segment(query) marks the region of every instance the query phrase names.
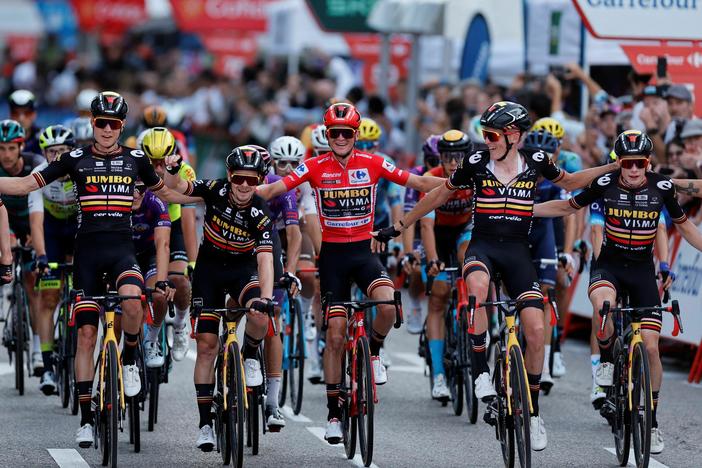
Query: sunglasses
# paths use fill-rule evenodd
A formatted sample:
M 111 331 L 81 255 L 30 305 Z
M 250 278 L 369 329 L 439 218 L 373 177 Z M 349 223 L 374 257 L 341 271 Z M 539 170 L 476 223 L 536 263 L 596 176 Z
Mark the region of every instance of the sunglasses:
M 453 161 L 456 161 L 460 162 L 464 155 L 464 153 L 460 152 L 445 152 L 440 154 L 441 161 L 445 163 L 449 163 Z
M 142 195 L 146 192 L 147 188 L 146 185 L 142 184 L 136 184 L 134 187 L 135 191 Z
M 621 158 L 620 163 L 621 167 L 625 169 L 631 169 L 635 167 L 639 169 L 644 169 L 648 166 L 650 162 L 648 158 Z
M 487 141 L 492 142 L 494 143 L 499 141 L 502 136 L 502 134 L 498 132 L 483 129 L 482 132 L 483 138 Z
M 333 139 L 337 139 L 342 136 L 344 139 L 352 139 L 356 133 L 353 129 L 341 128 L 332 128 L 327 130 L 329 138 Z
M 276 167 L 281 170 L 293 169 L 293 170 L 297 168 L 301 162 L 297 161 L 293 161 L 281 160 L 280 161 L 276 161 Z
M 231 174 L 231 183 L 238 185 L 243 185 L 245 182 L 249 186 L 259 186 L 259 177 L 257 176 L 240 175 L 236 174 Z
M 377 146 L 377 142 L 369 141 L 358 141 L 354 144 L 356 148 L 362 151 L 366 151 L 372 149 Z
M 113 130 L 120 130 L 123 126 L 123 122 L 117 119 L 101 118 L 94 118 L 94 126 L 100 129 L 104 129 L 109 126 Z

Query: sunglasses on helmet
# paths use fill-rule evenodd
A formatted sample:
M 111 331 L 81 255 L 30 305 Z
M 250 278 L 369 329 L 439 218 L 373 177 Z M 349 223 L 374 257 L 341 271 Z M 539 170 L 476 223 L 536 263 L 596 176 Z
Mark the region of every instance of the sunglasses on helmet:
M 276 167 L 281 170 L 292 169 L 292 170 L 296 169 L 299 165 L 301 161 L 283 160 L 277 160 L 279 161 L 275 161 Z
M 332 128 L 327 130 L 328 135 L 330 139 L 336 139 L 342 137 L 345 139 L 353 139 L 355 132 L 353 129 L 345 128 Z
M 117 130 L 121 129 L 123 125 L 122 121 L 118 119 L 104 118 L 95 118 L 94 121 L 95 127 L 100 129 L 104 129 L 109 126 L 113 130 Z
M 639 169 L 643 169 L 647 168 L 650 162 L 648 158 L 620 158 L 620 164 L 622 168 L 627 169 L 631 169 L 635 167 Z
M 242 175 L 236 174 L 231 174 L 231 183 L 238 185 L 243 185 L 245 182 L 249 186 L 258 186 L 260 182 L 259 176 Z

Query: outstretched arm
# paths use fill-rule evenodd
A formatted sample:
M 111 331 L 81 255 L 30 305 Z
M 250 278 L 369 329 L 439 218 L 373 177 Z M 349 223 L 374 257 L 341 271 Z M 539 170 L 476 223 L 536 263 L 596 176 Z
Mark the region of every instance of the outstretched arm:
M 677 229 L 685 240 L 696 249 L 702 252 L 702 234 L 692 222 L 688 219 L 682 223 L 676 224 L 675 225 Z
M 593 179 L 608 172 L 614 171 L 618 167 L 616 163 L 612 163 L 606 165 L 582 170 L 573 173 L 563 172 L 564 176 L 559 180 L 555 184 L 569 191 L 572 191 L 586 187 Z
M 289 190 L 285 185 L 281 179 L 271 184 L 267 184 L 261 185 L 257 187 L 256 193 L 266 201 L 276 197 L 284 193 Z
M 36 190 L 41 187 L 34 176 L 32 174 L 22 177 L 4 177 L 0 178 L 0 194 L 15 195 L 25 195 L 32 191 Z
M 677 193 L 699 198 L 702 197 L 702 180 L 684 179 L 672 179 L 676 189 Z
M 403 231 L 412 225 L 425 215 L 446 202 L 453 191 L 444 183 L 440 183 L 442 184 L 432 190 L 416 204 L 414 208 L 409 212 L 405 214 L 403 218 L 397 223 L 401 226 L 394 225 L 398 230 Z M 435 178 L 438 180 L 443 181 L 443 179 Z
M 568 200 L 553 200 L 547 202 L 534 205 L 533 214 L 536 217 L 559 217 L 566 216 L 577 211 L 578 210 L 571 205 Z
M 410 174 L 406 184 L 407 187 L 423 192 L 430 192 L 435 188 L 444 184 L 446 179 L 433 176 L 425 175 L 419 176 L 415 174 Z

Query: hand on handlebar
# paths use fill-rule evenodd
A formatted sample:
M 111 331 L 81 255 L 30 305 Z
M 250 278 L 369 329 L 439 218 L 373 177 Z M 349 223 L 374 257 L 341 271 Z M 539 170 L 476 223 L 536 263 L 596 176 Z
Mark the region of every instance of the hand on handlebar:
M 301 292 L 302 288 L 302 284 L 300 280 L 297 276 L 290 272 L 285 272 L 283 276 L 284 280 L 289 283 L 289 289 L 292 296 L 294 297 Z
M 170 280 L 163 281 L 156 281 L 155 286 L 156 291 L 164 295 L 167 301 L 169 302 L 173 300 L 176 291 L 175 286 Z
M 443 270 L 445 266 L 444 263 L 437 259 L 432 259 L 434 260 L 429 261 L 427 265 L 427 275 L 430 276 L 436 276 Z
M 8 284 L 12 281 L 13 277 L 13 266 L 14 265 L 11 264 L 7 265 L 0 265 L 0 284 Z
M 416 265 L 418 265 L 419 261 L 417 257 L 415 252 L 410 253 L 406 253 L 402 260 L 401 264 L 403 271 L 408 275 L 412 274 L 415 270 Z
M 41 275 L 47 274 L 50 270 L 48 264 L 49 263 L 47 255 L 38 255 L 32 264 L 32 270 Z
M 660 262 L 659 267 L 659 274 L 661 278 L 663 289 L 666 290 L 671 286 L 676 277 L 675 273 L 670 270 L 670 265 L 666 262 Z
M 571 277 L 575 269 L 575 261 L 573 257 L 570 253 L 560 253 L 558 258 L 564 260 L 563 266 L 567 274 Z

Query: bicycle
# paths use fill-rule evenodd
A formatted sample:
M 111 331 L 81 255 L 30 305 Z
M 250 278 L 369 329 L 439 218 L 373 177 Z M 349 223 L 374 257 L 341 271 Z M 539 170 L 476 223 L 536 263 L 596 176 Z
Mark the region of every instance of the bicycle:
M 265 344 L 262 342 L 257 353 L 256 359 L 258 360 L 261 367 L 261 372 L 264 377 L 261 385 L 253 387 L 246 385 L 247 405 L 246 419 L 247 431 L 247 447 L 252 447 L 252 455 L 257 455 L 259 452 L 259 414 L 261 423 L 260 426 L 264 435 L 267 431 L 265 416 L 265 398 L 267 391 L 265 356 L 263 351 Z
M 342 417 L 341 421 L 344 445 L 347 458 L 353 459 L 356 449 L 357 435 L 364 466 L 369 466 L 372 462 L 374 439 L 374 407 L 378 402 L 375 382 L 374 380 L 368 338 L 365 327 L 365 310 L 378 305 L 394 305 L 396 312 L 394 328 L 399 328 L 403 321 L 401 297 L 400 291 L 395 291 L 393 300 L 377 300 L 333 302 L 331 293 L 327 293 L 323 298 L 322 307 L 324 313 L 323 330 L 327 328 L 327 318 L 329 307 L 340 306 L 352 311 L 347 324 L 347 337 L 345 347 L 346 352 L 341 364 L 342 383 L 341 381 Z
M 12 290 L 9 305 L 5 312 L 2 344 L 7 348 L 10 365 L 14 359 L 15 381 L 15 387 L 18 391 L 20 396 L 24 395 L 25 385 L 25 366 L 28 376 L 34 375 L 31 368 L 31 336 L 29 311 L 27 295 L 24 289 L 22 269 L 22 258 L 24 252 L 32 252 L 31 248 L 18 245 L 12 248 L 13 260 L 13 273 Z
M 160 392 L 160 384 L 167 383 L 169 374 L 172 369 L 173 361 L 171 353 L 173 331 L 173 325 L 169 321 L 165 320 L 160 329 L 158 337 L 164 357 L 164 362 L 163 366 L 148 369 L 147 374 L 145 395 L 147 394 L 149 403 L 148 412 L 147 431 L 152 432 L 156 423 L 158 422 L 158 404 Z M 170 302 L 168 314 L 170 318 L 175 317 L 174 303 Z
M 217 444 L 217 450 L 221 455 L 224 466 L 231 463 L 238 467 L 243 466 L 243 455 L 245 423 L 245 416 L 248 409 L 248 399 L 246 395 L 246 381 L 238 338 L 236 333 L 239 321 L 243 315 L 250 311 L 249 307 L 219 308 L 202 308 L 203 304 L 196 299 L 193 304 L 196 309 L 196 317 L 191 319 L 192 325 L 191 337 L 195 338 L 199 314 L 203 312 L 220 314 L 225 326 L 224 334 L 220 338 L 220 349 L 215 363 L 216 377 L 215 393 L 213 397 L 213 405 L 215 429 Z M 266 311 L 271 319 L 274 332 L 277 332 L 272 304 Z
M 468 308 L 470 315 L 470 329 L 472 330 L 476 307 L 495 307 L 499 329 L 496 340 L 491 340 L 490 351 L 493 361 L 493 384 L 497 395 L 488 406 L 484 419 L 488 423 L 494 426 L 496 438 L 500 443 L 504 464 L 510 468 L 514 466 L 516 447 L 521 467 L 531 467 L 530 428 L 530 416 L 533 410 L 524 359 L 518 336 L 516 321 L 518 300 L 500 300 L 501 279 L 498 273 L 492 277 L 495 299 L 477 304 L 476 296 L 470 295 L 468 299 Z M 555 292 L 549 291 L 548 298 L 544 298 L 544 302 L 548 301 L 551 305 L 551 324 L 555 325 L 558 318 L 555 303 Z
M 460 267 L 447 267 L 442 270 L 449 275 L 449 284 L 453 285 L 450 294 L 450 298 L 444 317 L 445 325 L 444 348 L 444 354 L 443 358 L 447 381 L 450 391 L 453 410 L 456 416 L 460 416 L 463 412 L 464 398 L 466 411 L 470 424 L 476 424 L 478 415 L 478 400 L 474 393 L 472 374 L 472 349 L 468 332 L 468 301 L 464 279 L 459 275 Z M 423 353 L 430 370 L 430 375 L 433 375 L 428 340 L 424 338 L 423 342 L 424 348 Z M 427 295 L 430 295 L 434 280 L 434 276 L 429 276 L 426 285 Z M 433 389 L 433 379 L 430 378 L 430 390 Z M 426 321 L 425 328 L 421 334 L 425 337 Z M 446 406 L 447 401 L 442 401 L 442 406 Z
M 607 388 L 607 397 L 600 411 L 610 424 L 614 435 L 616 454 L 620 466 L 626 466 L 629 458 L 631 441 L 633 440 L 633 450 L 637 468 L 647 467 L 650 460 L 651 431 L 653 403 L 648 356 L 641 332 L 640 314 L 653 311 L 670 312 L 674 318 L 673 337 L 683 331 L 678 301 L 673 301 L 671 306 L 641 307 L 629 307 L 628 296 L 624 295 L 621 299 L 622 306 L 611 308 L 609 301 L 605 301 L 599 315 L 601 321 L 597 337 L 604 338 L 607 316 L 613 313 L 616 338 L 612 346 L 614 364 L 613 385 Z M 625 313 L 632 315 L 629 327 L 625 329 Z
M 299 299 L 293 297 L 290 291 L 290 284 L 280 284 L 286 291 L 281 309 L 281 314 L 284 320 L 281 332 L 283 352 L 281 389 L 279 399 L 279 407 L 284 406 L 288 387 L 290 391 L 290 399 L 292 411 L 296 415 L 300 414 L 302 402 L 304 385 L 304 368 L 306 355 L 304 319 Z
M 117 467 L 117 447 L 118 437 L 117 430 L 122 431 L 122 416 L 125 410 L 126 403 L 122 378 L 122 367 L 118 345 L 118 341 L 114 331 L 116 308 L 123 300 L 139 300 L 144 304 L 146 300 L 146 295 L 120 295 L 114 292 L 109 292 L 104 295 L 96 296 L 84 296 L 82 291 L 71 290 L 71 296 L 73 305 L 85 300 L 96 302 L 104 307 L 103 327 L 104 331 L 100 346 L 100 352 L 95 366 L 98 377 L 97 391 L 93 398 L 95 418 L 94 433 L 95 448 L 101 447 L 102 451 L 102 466 Z

